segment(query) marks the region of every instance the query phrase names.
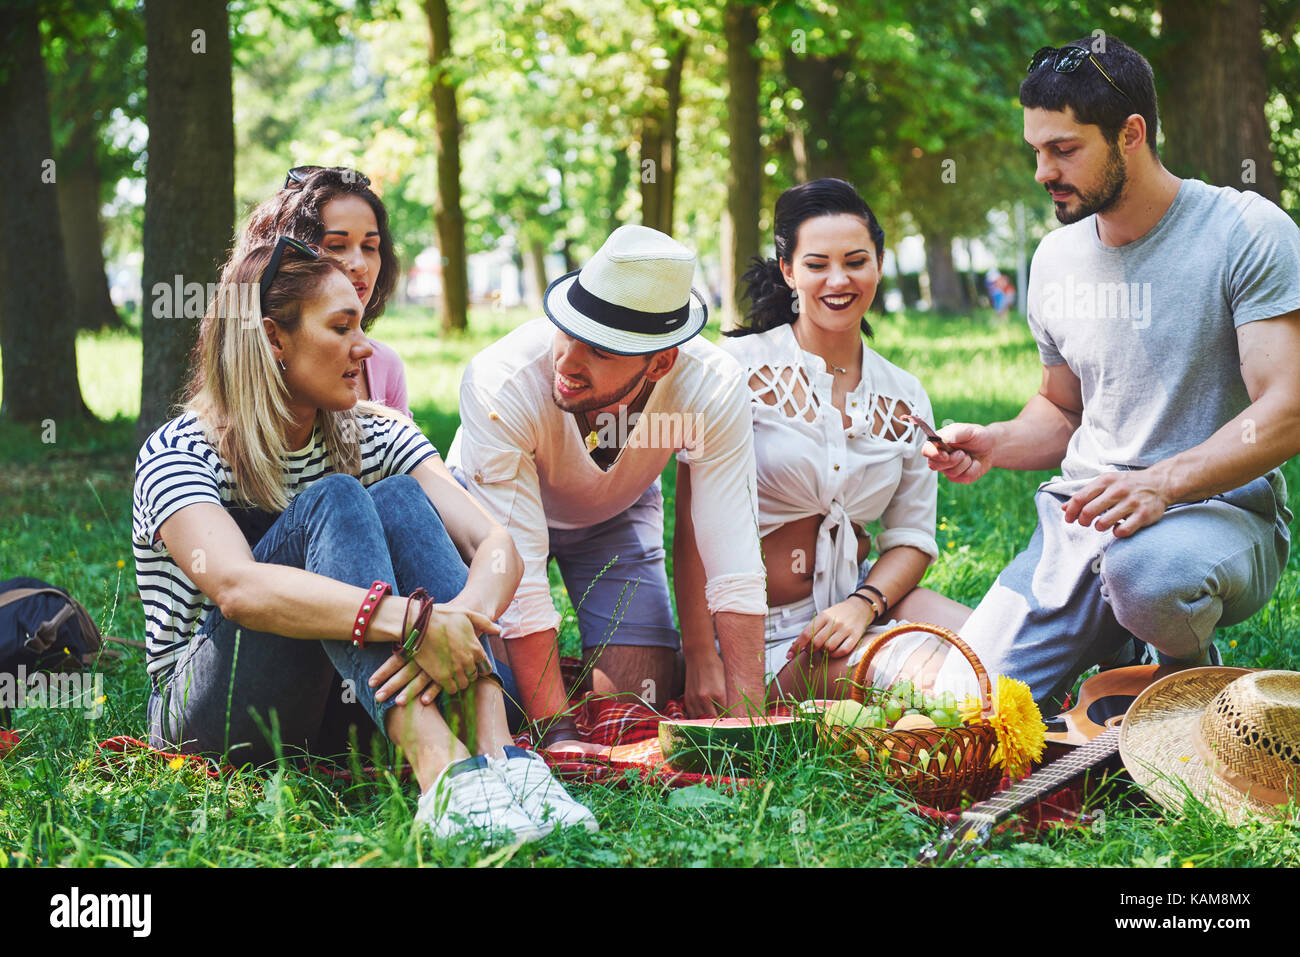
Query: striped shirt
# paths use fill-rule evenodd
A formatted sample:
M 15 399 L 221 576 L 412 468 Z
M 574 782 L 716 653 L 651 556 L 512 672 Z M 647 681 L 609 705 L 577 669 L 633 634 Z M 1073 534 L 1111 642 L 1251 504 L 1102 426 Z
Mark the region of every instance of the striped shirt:
M 215 605 L 193 583 L 159 538 L 160 525 L 182 508 L 199 503 L 215 503 L 233 512 L 246 504 L 235 500 L 234 477 L 190 411 L 158 428 L 146 441 L 137 457 L 133 505 L 133 548 L 139 592 L 146 616 L 147 672 L 156 679 L 168 676 L 185 648 Z M 419 431 L 401 420 L 362 414 L 360 483 L 367 486 L 391 475 L 406 474 L 438 452 Z M 307 446 L 286 456 L 286 489 L 290 500 L 317 480 L 335 471 L 317 430 Z

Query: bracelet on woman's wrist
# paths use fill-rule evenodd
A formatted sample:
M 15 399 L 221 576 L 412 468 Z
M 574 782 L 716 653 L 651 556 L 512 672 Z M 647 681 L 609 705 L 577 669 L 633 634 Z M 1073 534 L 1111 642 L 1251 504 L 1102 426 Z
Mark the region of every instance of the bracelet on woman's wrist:
M 883 617 L 888 613 L 890 605 L 888 600 L 881 590 L 869 584 L 863 584 L 859 586 L 859 591 L 864 590 L 870 592 L 878 597 L 880 601 L 880 606 L 879 617 Z
M 410 660 L 422 644 L 424 631 L 434 602 L 424 588 L 417 588 L 408 596 L 398 640 L 397 653 Z M 407 622 L 410 617 L 413 603 L 416 607 L 413 624 L 408 630 Z
M 884 612 L 881 608 L 871 596 L 862 594 L 860 590 L 852 593 L 849 597 L 856 597 L 868 604 L 873 613 L 873 622 L 880 619 Z
M 353 625 L 352 641 L 355 647 L 365 648 L 365 636 L 368 630 L 372 618 L 380 601 L 392 591 L 392 586 L 385 582 L 379 580 L 375 580 L 364 598 Z

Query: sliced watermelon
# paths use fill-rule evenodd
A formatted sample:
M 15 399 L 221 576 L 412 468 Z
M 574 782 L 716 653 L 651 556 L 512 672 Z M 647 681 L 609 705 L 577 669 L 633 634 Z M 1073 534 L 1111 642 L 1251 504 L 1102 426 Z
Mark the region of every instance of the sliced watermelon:
M 772 717 L 699 719 L 675 721 L 661 721 L 659 725 L 659 742 L 665 761 L 677 770 L 726 776 L 749 775 L 758 764 L 754 759 L 763 756 L 769 763 L 781 750 L 796 742 L 796 730 L 809 722 L 790 716 Z

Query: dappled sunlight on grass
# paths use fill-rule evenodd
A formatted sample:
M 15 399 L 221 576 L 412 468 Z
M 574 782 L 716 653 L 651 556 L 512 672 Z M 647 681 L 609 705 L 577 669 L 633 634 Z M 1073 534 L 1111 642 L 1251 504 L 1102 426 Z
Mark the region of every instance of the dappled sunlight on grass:
M 94 744 L 113 735 L 145 736 L 147 687 L 142 652 L 128 648 L 122 661 L 103 661 L 105 713 L 95 720 L 76 710 L 27 710 L 14 713 L 24 743 L 0 763 L 0 865 L 360 866 L 477 865 L 510 867 L 593 866 L 903 865 L 939 833 L 936 824 L 899 810 L 897 798 L 832 755 L 819 751 L 793 753 L 773 764 L 755 786 L 733 794 L 704 789 L 685 795 L 648 784 L 574 786 L 574 794 L 596 811 L 599 834 L 559 832 L 541 843 L 496 853 L 439 842 L 411 828 L 416 788 L 387 774 L 350 784 L 287 766 L 216 779 L 151 758 L 100 759 Z M 110 634 L 142 639 L 144 618 L 136 589 L 130 542 L 134 424 L 123 417 L 106 423 L 60 423 L 54 442 L 41 442 L 41 428 L 0 425 L 0 549 L 5 577 L 30 574 L 68 587 Z M 1182 818 L 1165 817 L 1148 805 L 1107 798 L 1106 828 L 1045 831 L 1033 840 L 999 837 L 977 866 L 1295 866 L 1300 863 L 1300 831 L 1275 824 L 1230 828 L 1192 809 Z M 1040 365 L 1024 323 L 993 326 L 986 312 L 971 320 L 907 316 L 874 317 L 876 351 L 921 378 L 933 401 L 936 419 L 983 421 L 1014 415 L 1038 386 Z M 1031 492 L 1048 473 L 998 472 L 969 487 L 939 482 L 939 557 L 924 583 L 972 606 L 1029 538 L 1035 519 Z M 534 315 L 528 310 L 475 310 L 468 335 L 443 338 L 434 311 L 403 305 L 378 321 L 373 334 L 403 355 L 415 419 L 444 453 L 458 424 L 457 389 L 465 361 L 485 345 Z M 1260 614 L 1218 636 L 1226 664 L 1300 669 L 1300 556 L 1294 551 L 1276 595 Z M 125 333 L 81 337 L 78 350 L 84 396 L 99 415 L 132 415 L 139 401 L 139 340 Z M 576 651 L 577 632 L 572 608 L 553 569 L 552 590 L 563 618 L 562 648 Z M 671 466 L 664 475 L 669 573 L 676 479 Z M 1300 488 L 1300 463 L 1285 468 L 1292 489 Z

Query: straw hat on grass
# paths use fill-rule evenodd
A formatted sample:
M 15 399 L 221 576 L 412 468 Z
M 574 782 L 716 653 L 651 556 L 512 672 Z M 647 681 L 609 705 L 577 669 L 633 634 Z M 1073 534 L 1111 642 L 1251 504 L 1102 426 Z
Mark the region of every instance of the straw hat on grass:
M 1278 819 L 1300 814 L 1300 672 L 1208 667 L 1177 672 L 1149 686 L 1127 711 L 1120 733 L 1120 754 L 1130 775 L 1153 799 L 1172 812 L 1181 813 L 1189 794 L 1237 824 L 1250 814 Z

